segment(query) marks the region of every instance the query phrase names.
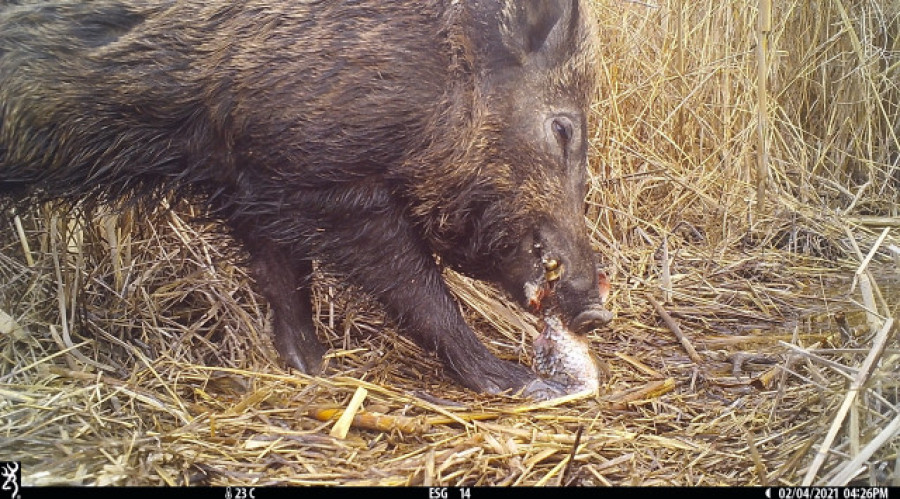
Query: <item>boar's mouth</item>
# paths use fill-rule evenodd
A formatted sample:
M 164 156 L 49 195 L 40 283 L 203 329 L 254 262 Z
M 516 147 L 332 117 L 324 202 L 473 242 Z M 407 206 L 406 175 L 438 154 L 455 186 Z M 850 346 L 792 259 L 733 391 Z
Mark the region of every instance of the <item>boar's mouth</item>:
M 540 243 L 534 245 L 532 255 L 539 256 L 542 273 L 538 278 L 530 281 L 525 286 L 525 296 L 529 309 L 534 313 L 546 316 L 557 316 L 562 320 L 564 327 L 577 334 L 585 334 L 593 330 L 604 326 L 612 320 L 614 314 L 603 307 L 609 295 L 609 284 L 605 274 L 594 266 L 586 272 L 596 272 L 597 280 L 592 291 L 584 290 L 577 293 L 572 292 L 570 283 L 566 281 L 567 268 L 565 264 L 550 254 L 544 252 Z M 572 306 L 565 307 L 561 302 L 566 295 L 581 294 L 576 314 L 571 312 Z

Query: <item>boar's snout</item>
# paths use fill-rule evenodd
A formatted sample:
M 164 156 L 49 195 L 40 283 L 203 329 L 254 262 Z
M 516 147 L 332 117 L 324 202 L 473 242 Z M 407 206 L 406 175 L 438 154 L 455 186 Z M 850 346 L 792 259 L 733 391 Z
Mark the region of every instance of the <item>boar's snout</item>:
M 580 312 L 569 324 L 571 330 L 579 334 L 585 334 L 591 330 L 604 326 L 612 320 L 613 316 L 612 312 L 600 306 L 593 305 Z M 597 274 L 598 278 L 600 305 L 602 305 L 606 303 L 610 290 L 610 284 L 604 271 L 598 269 Z
M 591 305 L 585 310 L 578 314 L 571 322 L 569 326 L 570 330 L 578 334 L 585 334 L 594 329 L 604 326 L 612 320 L 613 316 L 612 312 L 598 305 Z

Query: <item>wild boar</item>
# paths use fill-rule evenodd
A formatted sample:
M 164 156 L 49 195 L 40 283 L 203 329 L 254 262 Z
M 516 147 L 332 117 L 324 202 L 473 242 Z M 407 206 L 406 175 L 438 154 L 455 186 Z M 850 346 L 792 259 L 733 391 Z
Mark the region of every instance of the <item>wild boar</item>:
M 289 366 L 308 373 L 319 373 L 324 350 L 313 327 L 309 283 L 314 261 L 376 298 L 405 334 L 439 356 L 450 375 L 467 388 L 494 393 L 512 389 L 535 393 L 548 387 L 526 367 L 496 358 L 475 336 L 442 278 L 442 265 L 500 285 L 524 307 L 539 308 L 550 287 L 564 327 L 582 333 L 610 319 L 600 303 L 595 259 L 583 218 L 586 191 L 589 105 L 595 92 L 596 27 L 587 3 L 580 0 L 320 0 L 316 1 L 50 0 L 0 4 L 0 195 L 9 205 L 46 200 L 153 205 L 162 195 L 187 197 L 205 205 L 246 249 L 256 284 L 273 309 L 274 344 Z

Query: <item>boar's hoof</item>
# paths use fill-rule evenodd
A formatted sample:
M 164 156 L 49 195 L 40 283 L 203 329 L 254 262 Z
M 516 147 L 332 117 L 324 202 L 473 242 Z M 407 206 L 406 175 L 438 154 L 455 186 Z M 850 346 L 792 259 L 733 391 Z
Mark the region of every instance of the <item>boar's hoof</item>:
M 536 374 L 529 369 L 517 363 L 498 359 L 489 354 L 477 362 L 470 362 L 466 369 L 451 370 L 449 374 L 463 385 L 475 391 L 492 394 L 513 393 L 519 393 L 537 380 Z M 462 363 L 448 362 L 450 366 L 459 367 Z
M 278 341 L 281 338 L 276 338 L 276 347 L 280 356 L 287 365 L 296 369 L 308 375 L 315 376 L 321 373 L 323 366 L 323 357 L 326 351 L 320 344 L 304 344 L 304 349 L 298 348 L 297 343 Z
M 578 334 L 585 334 L 594 329 L 604 326 L 612 320 L 613 313 L 599 306 L 593 306 L 578 314 L 570 323 L 569 329 Z

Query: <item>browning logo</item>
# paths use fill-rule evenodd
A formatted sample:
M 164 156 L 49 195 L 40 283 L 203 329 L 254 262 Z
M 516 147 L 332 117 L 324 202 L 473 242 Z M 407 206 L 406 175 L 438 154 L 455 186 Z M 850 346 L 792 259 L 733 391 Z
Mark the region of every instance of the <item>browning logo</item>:
M 0 461 L 0 481 L 2 481 L 2 486 L 0 486 L 0 491 L 7 492 L 11 495 L 0 494 L 0 499 L 21 499 L 19 492 L 19 486 L 21 482 L 20 462 L 4 462 Z

